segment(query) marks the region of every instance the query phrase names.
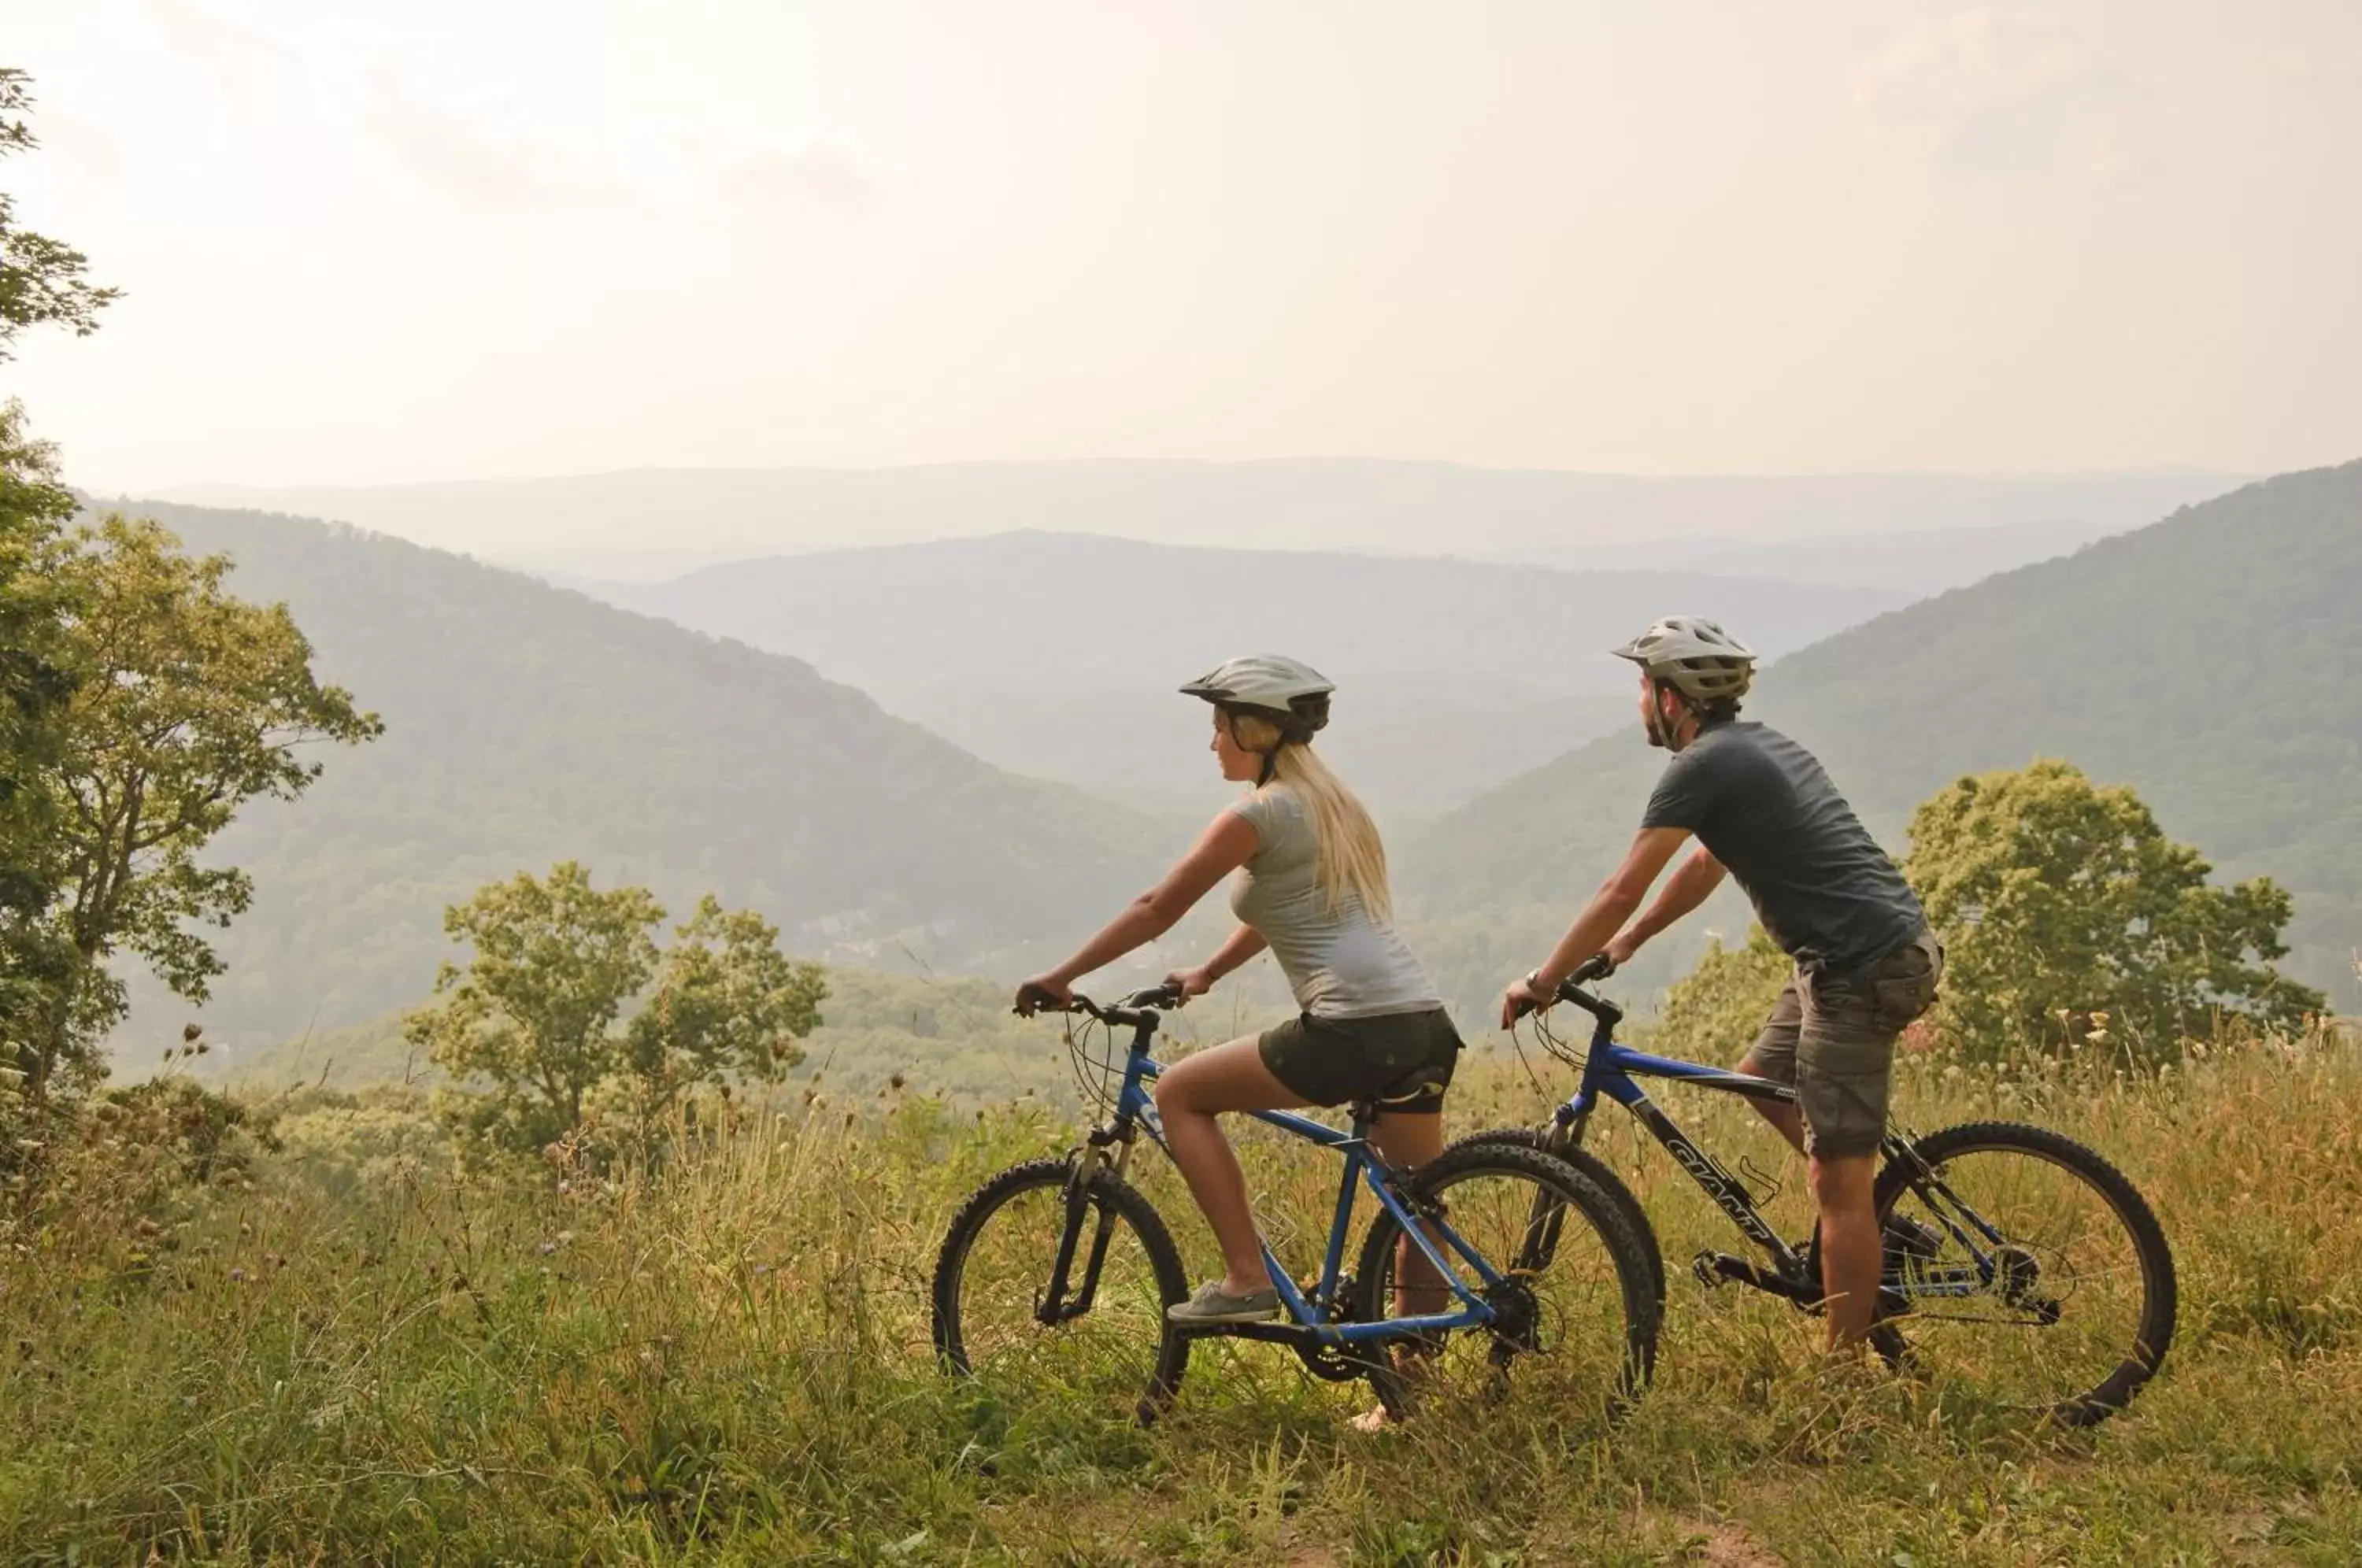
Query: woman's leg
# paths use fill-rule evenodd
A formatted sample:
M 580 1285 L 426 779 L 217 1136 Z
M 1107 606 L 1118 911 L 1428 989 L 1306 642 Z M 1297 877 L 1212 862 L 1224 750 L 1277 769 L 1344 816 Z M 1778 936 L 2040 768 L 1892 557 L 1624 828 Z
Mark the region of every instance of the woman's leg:
M 1438 1157 L 1444 1145 L 1440 1113 L 1396 1113 L 1379 1115 L 1371 1126 L 1371 1143 L 1388 1164 L 1405 1171 L 1414 1171 Z M 1422 1250 L 1406 1234 L 1398 1242 L 1393 1309 L 1401 1316 L 1419 1315 L 1444 1310 L 1448 1298 L 1448 1286 Z
M 1407 1171 L 1416 1170 L 1439 1156 L 1444 1145 L 1440 1114 L 1397 1113 L 1379 1115 L 1372 1123 L 1370 1138 L 1378 1154 L 1390 1165 Z M 1426 1315 L 1449 1309 L 1449 1286 L 1421 1250 L 1407 1233 L 1397 1243 L 1392 1309 L 1397 1317 Z M 1392 1341 L 1389 1351 L 1397 1373 L 1415 1380 L 1419 1375 L 1424 1359 L 1413 1340 Z M 1352 1420 L 1354 1430 L 1366 1434 L 1380 1432 L 1390 1423 L 1384 1406 L 1375 1405 Z
M 1224 1261 L 1223 1292 L 1233 1296 L 1271 1289 L 1249 1201 L 1243 1173 L 1216 1119 L 1221 1112 L 1300 1107 L 1308 1103 L 1287 1089 L 1263 1063 L 1257 1039 L 1250 1037 L 1199 1052 L 1171 1066 L 1158 1078 L 1154 1096 L 1169 1152 L 1216 1235 Z

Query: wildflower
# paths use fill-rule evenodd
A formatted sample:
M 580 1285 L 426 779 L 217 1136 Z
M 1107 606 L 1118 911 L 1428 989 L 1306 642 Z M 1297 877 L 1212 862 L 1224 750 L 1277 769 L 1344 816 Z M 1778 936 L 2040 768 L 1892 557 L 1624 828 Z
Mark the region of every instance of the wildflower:
M 537 1245 L 536 1250 L 537 1255 L 547 1256 L 553 1254 L 557 1249 L 555 1242 L 546 1241 Z
M 233 1282 L 244 1282 L 248 1277 L 246 1271 L 240 1266 L 233 1266 L 228 1271 L 227 1277 Z

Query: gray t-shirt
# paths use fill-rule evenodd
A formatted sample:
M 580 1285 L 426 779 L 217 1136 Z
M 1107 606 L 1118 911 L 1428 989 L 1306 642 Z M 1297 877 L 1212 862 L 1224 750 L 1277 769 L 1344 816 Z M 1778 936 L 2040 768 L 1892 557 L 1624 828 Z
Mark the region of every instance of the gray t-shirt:
M 1722 863 L 1748 894 L 1767 933 L 1806 971 L 1842 974 L 1876 963 L 1915 937 L 1926 922 L 1922 907 L 1893 861 L 1864 829 L 1816 759 L 1795 742 L 1759 723 L 1730 721 L 1711 723 L 1669 762 L 1649 803 L 1641 826 L 1686 828 Z
M 1244 863 L 1232 886 L 1231 905 L 1236 917 L 1264 938 L 1305 1014 L 1339 1020 L 1421 1010 L 1440 1006 L 1440 999 L 1414 955 L 1390 925 L 1373 920 L 1357 895 L 1349 890 L 1332 911 L 1319 884 L 1317 828 L 1297 794 L 1286 785 L 1270 784 L 1230 806 L 1256 830 L 1259 848 Z

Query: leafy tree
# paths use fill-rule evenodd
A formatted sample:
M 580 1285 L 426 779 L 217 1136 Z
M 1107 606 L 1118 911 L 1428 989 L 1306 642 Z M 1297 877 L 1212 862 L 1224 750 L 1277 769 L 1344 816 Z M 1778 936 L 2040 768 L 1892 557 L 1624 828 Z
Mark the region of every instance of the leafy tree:
M 14 337 L 24 326 L 58 323 L 80 337 L 95 330 L 95 313 L 119 296 L 119 291 L 93 285 L 84 277 L 88 259 L 81 252 L 59 241 L 16 226 L 13 199 L 0 192 L 0 363 L 11 359 Z M 0 68 L 0 157 L 28 150 L 39 145 L 25 116 L 32 105 L 29 76 L 18 69 Z
M 626 1032 L 625 1053 L 645 1118 L 656 1120 L 693 1083 L 724 1086 L 732 1074 L 773 1083 L 804 1058 L 797 1041 L 820 1024 L 819 1004 L 828 990 L 819 966 L 790 962 L 778 948 L 778 930 L 753 911 L 728 911 L 708 892 L 664 956 L 653 994 Z
M 30 436 L 20 403 L 0 403 L 0 1016 L 13 1039 L 23 1040 L 24 1023 L 71 986 L 74 955 L 45 918 L 57 892 L 60 863 L 52 846 L 53 799 L 44 781 L 62 745 L 61 707 L 73 684 L 60 648 L 72 608 L 70 592 L 54 568 L 76 501 L 59 480 L 52 447 Z M 13 199 L 0 191 L 0 363 L 10 359 L 16 337 L 25 327 L 56 322 L 83 336 L 94 329 L 95 312 L 116 296 L 84 282 L 85 257 L 61 243 L 16 226 Z M 20 71 L 0 67 L 0 157 L 32 149 L 38 143 L 25 116 L 32 103 L 28 78 Z M 47 1085 L 28 1070 L 42 1055 L 38 1047 L 9 1065 L 6 1091 L 12 1099 L 29 1079 L 37 1099 Z
M 39 1002 L 71 967 L 44 917 L 57 890 L 59 873 L 54 832 L 55 799 L 46 781 L 63 747 L 62 709 L 75 684 L 63 655 L 71 590 L 59 567 L 65 525 L 75 513 L 75 498 L 59 482 L 52 448 L 27 434 L 20 404 L 0 404 L 0 1018 L 17 1018 Z
M 546 880 L 527 873 L 482 888 L 469 900 L 446 911 L 445 930 L 475 948 L 466 967 L 443 964 L 435 988 L 448 999 L 408 1015 L 404 1034 L 455 1078 L 488 1078 L 492 1090 L 477 1103 L 447 1099 L 447 1110 L 500 1141 L 534 1148 L 579 1126 L 588 1095 L 624 1064 L 624 1042 L 613 1027 L 625 1004 L 647 984 L 658 959 L 651 931 L 665 916 L 651 894 L 636 887 L 596 891 L 585 867 L 569 860 L 555 867 Z
M 773 1081 L 802 1058 L 797 1039 L 818 1025 L 824 982 L 817 966 L 789 962 L 777 948 L 778 931 L 752 911 L 729 911 L 709 894 L 661 955 L 652 934 L 666 914 L 644 888 L 597 890 L 584 867 L 569 860 L 543 878 L 524 872 L 447 911 L 446 930 L 475 948 L 466 967 L 445 964 L 436 988 L 447 999 L 407 1016 L 405 1036 L 456 1078 L 489 1080 L 489 1093 L 444 1095 L 445 1113 L 495 1143 L 533 1149 L 575 1132 L 601 1104 L 616 1104 L 647 1131 L 695 1084 L 725 1085 L 734 1075 Z M 624 1028 L 617 1021 L 645 989 L 647 1001 Z
M 1793 963 L 1757 924 L 1743 945 L 1726 948 L 1718 939 L 1711 943 L 1694 971 L 1672 986 L 1650 1037 L 1651 1050 L 1702 1062 L 1729 1062 L 1757 1036 L 1793 969 Z
M 8 1025 L 37 1101 L 62 1068 L 85 1080 L 104 1072 L 95 1042 L 123 1015 L 123 984 L 103 966 L 121 951 L 138 955 L 177 993 L 200 1001 L 223 964 L 199 928 L 224 928 L 251 902 L 252 880 L 237 867 L 201 865 L 198 854 L 249 799 L 298 797 L 322 771 L 301 749 L 323 738 L 350 744 L 372 738 L 381 727 L 340 689 L 318 683 L 310 667 L 311 647 L 283 606 L 257 607 L 223 591 L 226 558 L 190 558 L 155 524 L 108 517 L 97 529 L 79 531 L 49 565 L 69 610 L 58 650 L 72 688 L 57 713 L 62 734 L 43 778 L 49 822 L 38 869 L 50 892 L 45 908 L 17 934 L 40 984 L 19 987 Z
M 1992 1051 L 2011 1041 L 2081 1039 L 2094 1031 L 2093 1015 L 2105 1014 L 2107 1029 L 2154 1055 L 2226 1011 L 2286 1025 L 2326 1006 L 2322 993 L 2290 981 L 2269 966 L 2287 951 L 2279 936 L 2290 915 L 2290 896 L 2268 878 L 2224 888 L 2207 885 L 2211 868 L 2195 849 L 2167 838 L 2146 804 L 2128 787 L 2098 788 L 2070 763 L 2043 760 L 2024 770 L 1964 778 L 1923 803 L 1913 816 L 1907 873 L 1948 950 L 1943 1021 L 1974 1050 Z

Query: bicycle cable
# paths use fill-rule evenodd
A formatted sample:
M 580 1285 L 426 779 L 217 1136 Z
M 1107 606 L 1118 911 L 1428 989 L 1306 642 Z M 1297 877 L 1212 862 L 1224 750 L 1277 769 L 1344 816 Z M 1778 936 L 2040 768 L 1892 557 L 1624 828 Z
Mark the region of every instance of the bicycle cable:
M 1113 1059 L 1114 1032 L 1111 1026 L 1085 1013 L 1078 1025 L 1076 1013 L 1066 1014 L 1062 1036 L 1068 1052 L 1069 1069 L 1077 1087 L 1079 1103 L 1105 1113 L 1114 1110 L 1114 1095 L 1109 1086 L 1109 1079 L 1119 1075 L 1120 1066 Z M 1096 1029 L 1104 1047 L 1095 1055 L 1092 1050 L 1092 1031 Z

